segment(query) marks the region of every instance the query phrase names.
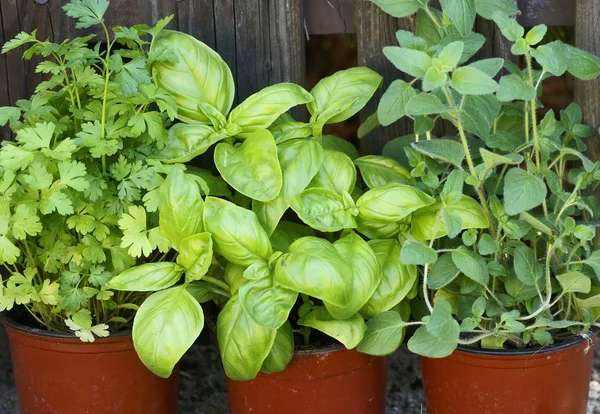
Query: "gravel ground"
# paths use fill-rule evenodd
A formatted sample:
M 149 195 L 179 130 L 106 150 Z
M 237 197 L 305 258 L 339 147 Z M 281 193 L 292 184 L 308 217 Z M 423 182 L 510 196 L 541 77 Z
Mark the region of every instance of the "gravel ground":
M 224 376 L 217 351 L 214 345 L 199 344 L 194 345 L 182 361 L 179 398 L 179 414 L 227 414 L 226 401 L 227 396 L 224 386 Z M 406 349 L 402 348 L 390 358 L 387 405 L 386 414 L 420 414 L 423 400 L 423 392 L 418 358 L 408 353 Z M 5 336 L 3 330 L 0 334 L 0 414 L 17 414 L 16 403 L 16 396 L 12 380 L 12 370 Z M 588 414 L 600 414 L 600 346 L 597 346 L 594 364 L 594 369 L 590 385 L 590 401 L 588 407 Z

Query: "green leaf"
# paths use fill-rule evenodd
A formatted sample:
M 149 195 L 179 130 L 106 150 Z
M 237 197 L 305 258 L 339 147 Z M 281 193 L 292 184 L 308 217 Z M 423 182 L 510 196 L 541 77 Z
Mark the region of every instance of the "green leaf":
M 10 264 L 14 264 L 20 255 L 20 251 L 6 236 L 2 235 L 0 237 L 0 261 L 2 264 L 6 263 Z
M 157 262 L 155 263 L 148 263 L 133 267 L 128 269 L 109 280 L 107 287 L 118 290 L 147 292 L 165 289 L 172 286 L 179 281 L 183 273 L 184 268 L 175 263 L 169 262 Z
M 448 79 L 447 75 L 439 70 L 435 67 L 430 67 L 427 71 L 423 81 L 422 88 L 424 92 L 428 92 L 443 86 L 447 83 Z
M 430 270 L 428 280 L 428 286 L 433 289 L 441 289 L 453 281 L 460 273 L 460 271 L 453 262 L 451 253 L 446 253 L 439 258 L 433 265 Z
M 406 17 L 411 15 L 418 11 L 423 6 L 419 0 L 372 0 L 376 5 L 380 7 L 383 11 L 397 18 Z
M 357 67 L 340 71 L 319 81 L 311 91 L 314 101 L 308 102 L 307 107 L 317 124 L 321 125 L 341 122 L 349 118 L 354 115 L 363 108 L 380 86 L 382 82 L 382 77 L 371 69 L 364 67 Z
M 596 276 L 600 281 L 600 250 L 595 250 L 587 259 L 583 260 L 583 262 L 591 267 L 596 275 Z
M 517 246 L 514 251 L 514 269 L 517 276 L 522 283 L 528 286 L 536 286 L 536 284 L 541 285 L 541 280 L 543 277 L 543 266 L 537 262 L 535 254 L 533 250 L 526 246 Z
M 356 159 L 354 162 L 359 169 L 363 179 L 369 188 L 374 188 L 383 186 L 391 182 L 406 183 L 412 182 L 413 180 L 408 169 L 392 159 L 380 156 L 370 155 Z
M 443 48 L 438 57 L 442 64 L 450 68 L 454 69 L 458 64 L 462 56 L 465 45 L 463 41 L 456 41 L 451 43 L 450 43 Z
M 569 62 L 569 51 L 565 45 L 559 41 L 555 41 L 541 46 L 531 52 L 532 55 L 535 59 L 542 67 L 546 71 L 556 76 L 562 76 L 567 70 Z
M 245 312 L 237 296 L 233 296 L 218 315 L 217 324 L 217 337 L 222 360 L 227 377 L 233 380 L 250 380 L 255 377 L 272 349 L 278 330 L 263 327 L 255 323 Z
M 484 256 L 493 254 L 499 251 L 499 243 L 491 237 L 492 236 L 487 233 L 482 234 L 478 243 L 478 250 L 479 254 L 484 255 Z
M 268 260 L 272 253 L 269 237 L 260 225 L 256 216 L 253 212 L 227 201 L 207 196 L 205 203 L 203 220 L 206 231 L 211 233 L 216 251 L 230 261 L 241 266 L 248 266 L 258 260 Z
M 586 294 L 590 292 L 591 288 L 591 279 L 587 276 L 582 273 L 578 272 L 570 272 L 555 276 L 556 277 L 561 286 L 563 293 L 582 293 Z
M 313 308 L 310 312 L 303 316 L 298 322 L 299 325 L 313 328 L 322 332 L 340 342 L 348 349 L 352 349 L 356 347 L 362 339 L 367 328 L 363 318 L 358 314 L 343 320 L 336 319 L 329 313 L 325 307 L 318 306 Z
M 284 254 L 276 263 L 274 274 L 275 282 L 281 286 L 322 300 L 330 313 L 335 317 L 339 316 L 343 318 L 348 316 L 344 312 L 336 313 L 337 308 L 345 309 L 352 303 L 353 273 L 348 263 L 344 261 L 333 245 L 325 240 L 314 237 L 304 237 L 295 241 L 289 248 L 289 253 Z
M 30 34 L 23 31 L 19 33 L 12 39 L 8 41 L 2 46 L 1 53 L 3 54 L 29 43 L 36 42 L 36 29 Z
M 241 104 L 231 111 L 228 118 L 230 122 L 235 124 L 241 127 L 243 131 L 235 135 L 243 138 L 248 138 L 253 133 L 259 130 L 268 128 L 280 115 L 296 105 L 304 104 L 310 102 L 314 99 L 312 95 L 298 85 L 290 83 L 281 83 L 274 85 L 265 87 L 260 91 L 246 98 Z
M 175 249 L 181 252 L 181 248 L 180 244 L 183 239 L 194 235 L 202 231 L 203 227 L 202 222 L 202 216 L 204 203 L 201 196 L 199 187 L 192 177 L 186 174 L 179 168 L 175 167 L 170 170 L 166 179 L 160 187 L 159 225 L 160 231 L 166 238 L 170 240 Z
M 264 203 L 253 200 L 253 210 L 256 214 L 261 224 L 268 234 L 272 233 L 277 226 L 277 224 L 289 206 L 289 200 L 297 194 L 304 190 L 318 172 L 324 161 L 324 151 L 320 144 L 314 140 L 294 140 L 285 142 L 277 146 L 279 162 L 282 170 L 283 178 L 283 187 L 277 198 L 269 202 Z
M 331 191 L 339 195 L 343 194 L 344 192 L 351 193 L 355 187 L 356 181 L 356 169 L 351 159 L 345 154 L 338 151 L 324 150 L 324 159 L 317 173 L 308 186 L 312 188 L 323 188 Z
M 470 250 L 462 246 L 452 251 L 452 259 L 457 268 L 468 277 L 479 284 L 486 285 L 489 281 L 489 273 L 485 261 L 482 257 Z
M 402 246 L 401 254 L 400 255 L 400 259 L 404 264 L 409 265 L 422 265 L 434 263 L 437 259 L 437 255 L 436 251 L 432 248 L 426 246 L 419 242 L 413 241 L 406 241 Z
M 450 18 L 461 35 L 466 36 L 472 31 L 475 22 L 476 14 L 475 0 L 440 0 L 440 2 L 442 9 Z
M 123 248 L 129 247 L 128 252 L 131 256 L 136 257 L 144 256 L 148 257 L 154 248 L 158 246 L 152 241 L 157 241 L 155 235 L 150 233 L 146 226 L 147 226 L 146 210 L 142 207 L 133 205 L 128 208 L 128 213 L 124 213 L 118 221 L 119 228 L 123 231 L 123 235 L 120 246 Z M 150 237 L 154 237 L 151 242 Z
M 489 58 L 491 59 L 486 59 L 474 62 L 468 66 L 479 70 L 484 73 L 493 78 L 499 73 L 502 68 L 504 64 L 504 60 L 500 58 Z
M 17 107 L 3 106 L 5 107 L 0 107 L 0 126 L 4 126 L 8 123 L 13 124 L 18 121 L 21 115 L 21 110 Z
M 421 153 L 432 158 L 445 162 L 450 163 L 460 168 L 465 157 L 464 149 L 460 143 L 456 141 L 444 139 L 437 139 L 433 140 L 424 140 L 412 143 L 412 147 Z
M 422 356 L 433 358 L 442 358 L 450 355 L 456 348 L 460 332 L 459 323 L 452 318 L 452 307 L 446 300 L 439 299 L 435 301 L 434 308 L 432 315 L 426 325 L 419 327 L 408 342 L 408 347 L 410 351 Z
M 349 141 L 343 138 L 338 137 L 333 135 L 323 135 L 321 143 L 323 149 L 341 152 L 348 156 L 352 161 L 359 157 L 358 151 L 354 145 Z
M 480 148 L 480 153 L 487 169 L 492 169 L 499 165 L 520 165 L 523 161 L 523 156 L 515 154 L 510 154 L 502 155 L 491 152 L 483 148 Z
M 395 80 L 390 85 L 379 101 L 377 111 L 377 115 L 379 123 L 384 126 L 388 126 L 405 116 L 407 103 L 418 93 L 410 84 L 402 80 Z
M 431 58 L 427 53 L 416 50 L 400 47 L 393 46 L 383 47 L 383 53 L 394 66 L 400 70 L 414 77 L 424 77 L 428 69 L 432 66 L 432 62 Z
M 478 14 L 486 19 L 491 20 L 492 16 L 495 12 L 499 12 L 504 14 L 508 16 L 516 14 L 519 12 L 516 2 L 516 0 L 475 0 L 476 10 Z
M 213 245 L 210 233 L 204 232 L 187 237 L 181 240 L 179 254 L 177 257 L 177 263 L 185 269 L 186 273 L 186 281 L 200 280 L 207 272 L 212 263 L 213 255 Z
M 522 39 L 518 39 L 516 43 L 512 46 L 511 51 L 512 54 L 518 56 L 525 55 L 529 53 L 531 49 L 527 43 L 525 39 L 521 38 Z
M 298 292 L 281 287 L 276 285 L 271 274 L 267 275 L 269 276 L 256 280 L 248 280 L 240 285 L 239 290 L 239 300 L 247 315 L 257 324 L 267 328 L 279 329 L 288 319 L 289 314 L 297 299 Z
M 412 32 L 404 30 L 397 30 L 396 33 L 396 38 L 400 46 L 403 47 L 412 49 L 416 50 L 425 51 L 428 49 L 427 41 L 424 39 L 417 36 Z
M 405 333 L 405 323 L 398 312 L 394 311 L 389 311 L 376 315 L 367 322 L 367 329 L 362 340 L 358 345 L 356 349 L 360 352 L 372 355 L 383 356 L 391 354 L 397 350 L 403 341 Z
M 546 25 L 540 24 L 530 29 L 525 38 L 529 46 L 534 46 L 541 42 L 546 34 L 548 29 Z
M 216 147 L 214 156 L 216 166 L 224 180 L 241 193 L 255 200 L 265 202 L 275 199 L 281 190 L 283 184 L 282 172 L 277 157 L 277 148 L 272 135 L 266 130 L 259 130 L 248 137 L 241 146 L 237 147 L 227 143 L 221 143 Z
M 370 318 L 376 315 L 389 310 L 405 299 L 418 279 L 417 268 L 415 265 L 406 265 L 400 260 L 401 246 L 396 240 L 373 240 L 368 242 L 376 256 L 382 272 L 381 281 L 374 292 L 360 312 L 366 318 Z
M 452 239 L 458 235 L 462 229 L 462 218 L 460 214 L 451 210 L 447 208 L 442 208 L 441 212 L 442 218 L 446 228 L 448 237 Z
M 161 377 L 168 378 L 171 374 L 173 369 L 183 355 L 191 346 L 200 334 L 204 325 L 204 318 L 201 306 L 187 291 L 184 286 L 178 286 L 155 293 L 148 297 L 140 307 L 135 316 L 133 327 L 133 340 L 136 351 L 141 360 L 152 372 Z
M 119 55 L 113 55 L 111 62 L 116 59 L 120 61 L 118 65 L 118 69 L 114 69 L 116 73 L 115 78 L 115 82 L 120 85 L 122 93 L 124 97 L 130 97 L 139 92 L 140 85 L 149 84 L 152 82 L 146 66 L 146 60 L 139 58 L 135 58 L 128 62 L 123 64 Z
M 503 35 L 510 41 L 515 42 L 523 37 L 524 33 L 524 28 L 514 19 L 509 17 L 501 11 L 497 11 L 492 14 L 492 18 L 496 24 L 500 29 Z
M 227 136 L 214 131 L 212 127 L 207 125 L 196 123 L 179 123 L 170 128 L 167 142 L 165 148 L 153 155 L 153 157 L 167 163 L 182 163 L 187 162 L 204 153 L 214 144 Z
M 450 85 L 461 94 L 468 95 L 485 95 L 498 91 L 499 85 L 487 74 L 473 67 L 468 66 L 456 69 L 453 73 Z
M 43 226 L 35 211 L 31 206 L 24 204 L 19 204 L 16 208 L 12 220 L 12 235 L 18 240 L 22 240 L 26 239 L 27 235 L 35 236 L 43 230 Z
M 568 51 L 568 71 L 577 78 L 583 80 L 592 80 L 597 78 L 600 73 L 600 58 L 575 47 L 569 45 L 565 45 Z
M 221 57 L 208 46 L 191 36 L 182 32 L 167 30 L 162 30 L 153 40 L 151 50 L 166 49 L 177 58 L 173 61 L 161 61 L 152 63 L 152 73 L 156 85 L 165 90 L 176 99 L 177 107 L 177 118 L 185 122 L 191 122 L 196 121 L 210 124 L 210 119 L 199 109 L 198 102 L 204 102 L 210 104 L 223 114 L 227 114 L 233 102 L 235 90 L 233 77 L 227 65 Z
M 405 110 L 407 115 L 415 116 L 420 115 L 427 115 L 443 113 L 449 109 L 442 103 L 442 101 L 434 95 L 425 93 L 422 93 L 413 97 L 407 102 Z
M 359 216 L 368 220 L 383 222 L 395 222 L 401 220 L 417 210 L 436 202 L 433 198 L 415 187 L 397 183 L 390 183 L 384 186 L 372 189 L 363 194 L 358 200 L 356 204 L 359 209 Z
M 292 326 L 290 322 L 286 321 L 278 330 L 273 344 L 269 354 L 262 364 L 261 371 L 269 374 L 284 371 L 294 356 L 294 335 Z
M 356 223 L 354 217 L 358 211 L 352 201 L 352 206 L 345 202 L 345 198 L 327 189 L 321 188 L 311 188 L 301 192 L 290 200 L 290 206 L 304 223 L 317 230 L 325 232 L 333 232 L 348 228 L 356 228 Z
M 75 27 L 79 29 L 84 29 L 104 22 L 103 17 L 109 5 L 109 0 L 71 0 L 70 2 L 63 6 L 63 9 L 68 16 L 77 20 Z
M 362 308 L 371 297 L 381 281 L 382 275 L 378 260 L 375 254 L 367 242 L 354 233 L 350 233 L 335 242 L 334 246 L 341 258 L 349 265 L 352 270 L 353 277 L 352 281 L 353 287 L 353 294 L 347 307 L 343 309 L 336 309 L 332 304 L 328 308 L 334 308 L 334 313 L 339 316 L 344 316 L 351 317 Z
M 547 190 L 543 181 L 539 178 L 519 168 L 511 168 L 505 176 L 504 191 L 504 204 L 507 215 L 515 215 L 525 211 L 531 210 L 541 204 L 546 199 Z

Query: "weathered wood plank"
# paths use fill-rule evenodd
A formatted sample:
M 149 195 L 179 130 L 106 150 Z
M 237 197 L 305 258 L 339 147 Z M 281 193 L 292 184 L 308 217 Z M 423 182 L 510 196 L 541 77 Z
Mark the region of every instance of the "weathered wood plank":
M 577 20 L 576 31 L 576 46 L 596 55 L 600 55 L 600 2 L 596 0 L 577 0 L 576 9 L 576 16 Z M 582 106 L 584 118 L 584 122 L 592 127 L 592 131 L 597 131 L 600 126 L 600 94 L 597 93 L 600 88 L 600 78 L 593 81 L 575 81 L 575 101 Z M 600 160 L 600 143 L 596 135 L 596 139 L 590 139 L 586 141 L 588 157 L 594 161 Z
M 519 17 L 520 24 L 529 27 L 544 23 L 548 26 L 571 26 L 575 25 L 575 0 L 518 0 L 519 9 L 523 12 Z
M 176 13 L 177 29 L 196 37 L 209 46 L 215 48 L 216 43 L 215 22 L 215 9 L 214 0 L 177 0 L 177 8 Z
M 356 33 L 355 16 L 355 4 L 356 0 L 303 0 L 306 19 L 306 31 L 310 34 Z
M 398 79 L 402 75 L 384 56 L 382 52 L 382 46 L 396 44 L 395 33 L 398 29 L 412 30 L 412 21 L 408 19 L 395 19 L 385 14 L 372 2 L 365 0 L 358 0 L 356 5 L 357 25 L 359 29 L 357 34 L 358 62 L 359 66 L 368 66 L 384 76 L 384 84 L 382 88 L 360 113 L 361 122 L 376 111 L 378 103 L 383 93 L 394 79 Z M 394 124 L 384 128 L 380 126 L 363 140 L 361 149 L 364 154 L 379 154 L 386 142 L 396 137 L 406 135 L 408 130 L 412 130 L 412 125 L 408 125 L 405 117 Z

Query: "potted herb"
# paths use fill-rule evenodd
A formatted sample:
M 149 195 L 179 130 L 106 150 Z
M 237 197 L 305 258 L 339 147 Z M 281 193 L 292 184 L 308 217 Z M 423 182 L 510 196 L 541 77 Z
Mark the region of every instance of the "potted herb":
M 441 0 L 442 11 L 431 7 L 426 2 L 372 0 L 384 10 L 399 18 L 417 13 L 417 33 L 398 31 L 399 46 L 384 47 L 384 55 L 413 81 L 395 80 L 379 103 L 378 120 L 385 125 L 405 116 L 415 119 L 415 135 L 389 143 L 384 153 L 399 160 L 406 159 L 412 168 L 411 174 L 436 202 L 413 212 L 409 218 L 402 215 L 377 217 L 390 225 L 400 222 L 411 229 L 401 236 L 403 245 L 399 256 L 403 263 L 419 265 L 422 273 L 421 299 L 411 303 L 412 323 L 393 314 L 382 313 L 369 320 L 362 350 L 375 354 L 389 353 L 387 338 L 393 335 L 402 336 L 407 325 L 418 327 L 408 342 L 409 350 L 421 355 L 428 412 L 508 412 L 585 413 L 595 334 L 591 330 L 599 315 L 599 250 L 595 250 L 596 228 L 587 223 L 598 216 L 598 199 L 585 193 L 596 188 L 600 178 L 600 164 L 585 157 L 585 139 L 593 134 L 583 123 L 580 106 L 572 103 L 557 119 L 551 110 L 541 118 L 539 96 L 544 79 L 569 73 L 580 79 L 594 79 L 600 72 L 600 59 L 558 41 L 542 44 L 547 27 L 538 25 L 527 32 L 510 16 L 518 12 L 514 1 L 482 2 L 467 0 Z M 476 15 L 493 20 L 507 39 L 513 43 L 512 53 L 524 59 L 525 69 L 497 58 L 468 62 L 486 40 L 472 31 Z M 435 123 L 443 120 L 454 124 L 454 135 L 438 139 L 431 134 Z M 502 67 L 510 72 L 498 77 Z
M 166 149 L 157 156 L 165 163 L 187 162 L 215 145 L 213 162 L 222 179 L 236 191 L 231 197 L 206 197 L 204 202 L 189 203 L 202 218 L 201 232 L 195 236 L 203 239 L 193 247 L 204 254 L 203 270 L 189 275 L 198 264 L 188 258 L 187 246 L 180 244 L 179 257 L 170 265 L 189 272 L 183 284 L 178 284 L 179 276 L 170 278 L 165 290 L 153 294 L 139 309 L 134 322 L 134 342 L 142 360 L 155 372 L 166 376 L 202 328 L 201 309 L 197 305 L 192 313 L 177 302 L 165 300 L 170 290 L 204 292 L 202 300 L 214 300 L 220 307 L 215 329 L 228 382 L 231 413 L 330 412 L 346 410 L 383 414 L 385 403 L 385 360 L 353 351 L 363 338 L 366 318 L 398 306 L 416 287 L 416 266 L 405 266 L 392 259 L 400 252 L 400 243 L 390 240 L 368 242 L 352 230 L 374 235 L 380 230 L 371 222 L 357 222 L 356 183 L 355 149 L 339 138 L 322 134 L 324 125 L 344 121 L 358 112 L 379 87 L 382 77 L 366 68 L 344 70 L 320 81 L 310 93 L 296 85 L 285 83 L 264 88 L 231 110 L 234 88 L 230 71 L 217 54 L 202 43 L 183 33 L 163 31 L 152 45 L 199 63 L 193 68 L 174 62 L 155 63 L 152 68 L 155 83 L 169 92 L 177 102 L 179 123 L 171 128 Z M 136 291 L 148 280 L 148 290 L 158 290 L 166 277 L 149 278 L 140 266 L 111 279 L 110 287 Z M 160 209 L 167 208 L 175 216 L 188 217 L 194 214 L 182 191 L 180 198 L 163 197 Z M 378 176 L 380 157 L 357 160 L 366 181 Z M 306 104 L 312 117 L 308 123 L 294 121 L 283 113 L 297 104 Z M 412 209 L 432 204 L 434 199 L 412 186 Z M 413 181 L 408 171 L 393 161 L 386 161 L 403 180 Z M 169 336 L 158 334 L 157 323 L 168 315 Z M 169 222 L 161 220 L 160 230 L 174 243 L 182 236 L 167 233 Z M 186 338 L 185 345 L 175 345 L 180 337 Z M 369 201 L 370 208 L 377 209 L 376 200 Z
M 161 20 L 156 27 L 137 26 L 133 28 L 115 27 L 111 36 L 102 18 L 109 4 L 106 0 L 73 0 L 63 7 L 67 15 L 75 19 L 77 28 L 101 27 L 106 35 L 107 44 L 88 45 L 94 36 L 79 37 L 59 43 L 38 40 L 35 33 L 22 33 L 2 46 L 3 53 L 25 46 L 24 58 L 41 57 L 37 71 L 48 75 L 30 99 L 20 100 L 15 107 L 0 107 L 0 124 L 10 123 L 16 142 L 4 142 L 0 151 L 0 258 L 6 279 L 0 286 L 0 310 L 8 311 L 5 323 L 9 336 L 21 413 L 78 412 L 84 407 L 95 412 L 175 413 L 177 400 L 177 374 L 166 380 L 155 376 L 141 363 L 134 350 L 131 338 L 131 327 L 134 311 L 144 299 L 144 294 L 117 292 L 106 286 L 112 277 L 135 265 L 138 260 L 154 260 L 148 255 L 155 246 L 166 252 L 170 243 L 157 229 L 156 194 L 168 168 L 146 158 L 163 148 L 168 138 L 167 128 L 176 111 L 174 101 L 165 91 L 153 84 L 147 66 L 162 56 L 148 54 L 150 42 L 141 36 L 155 36 L 170 20 Z M 124 234 L 135 229 L 137 239 L 144 237 L 148 245 L 139 250 Z

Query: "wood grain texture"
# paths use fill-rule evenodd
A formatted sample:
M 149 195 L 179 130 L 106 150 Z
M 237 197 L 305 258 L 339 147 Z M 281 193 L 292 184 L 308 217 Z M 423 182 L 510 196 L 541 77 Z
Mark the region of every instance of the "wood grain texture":
M 270 84 L 287 81 L 304 84 L 305 76 L 303 0 L 112 0 L 105 19 L 109 27 L 117 25 L 147 24 L 152 25 L 161 18 L 172 14 L 176 17 L 167 27 L 189 33 L 217 50 L 232 69 L 237 87 L 236 102 L 240 102 L 251 94 Z M 84 31 L 75 29 L 73 21 L 65 15 L 62 7 L 68 0 L 0 0 L 0 40 L 2 44 L 22 31 L 30 32 L 37 28 L 38 38 L 59 41 L 82 34 L 97 33 L 102 40 L 104 36 L 98 28 L 92 28 Z M 16 100 L 30 96 L 42 77 L 34 71 L 38 61 L 23 61 L 19 50 L 0 57 L 0 105 L 14 104 Z
M 600 143 L 596 132 L 600 126 L 600 95 L 598 92 L 600 89 L 600 78 L 592 81 L 582 81 L 576 80 L 575 85 L 575 101 L 582 106 L 585 123 L 590 125 L 594 134 L 594 138 L 586 139 L 587 151 L 587 155 L 594 161 L 600 160 Z M 576 46 L 593 54 L 600 55 L 600 2 L 596 0 L 577 0 L 576 9 L 576 16 L 577 20 L 576 31 Z
M 402 19 L 396 19 L 384 13 L 374 4 L 367 0 L 357 0 L 356 8 L 358 62 L 360 66 L 367 66 L 376 71 L 384 77 L 384 85 L 360 114 L 361 122 L 365 121 L 367 117 L 376 112 L 378 103 L 380 99 L 392 80 L 399 79 L 403 75 L 385 57 L 382 52 L 382 46 L 396 45 L 395 32 L 400 29 L 413 30 L 415 26 L 410 18 Z M 361 149 L 363 154 L 380 154 L 383 147 L 391 139 L 405 135 L 412 130 L 412 122 L 404 118 L 387 127 L 379 127 L 362 140 Z

